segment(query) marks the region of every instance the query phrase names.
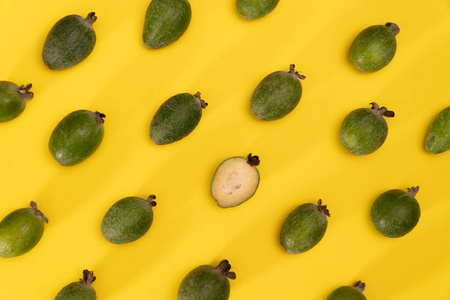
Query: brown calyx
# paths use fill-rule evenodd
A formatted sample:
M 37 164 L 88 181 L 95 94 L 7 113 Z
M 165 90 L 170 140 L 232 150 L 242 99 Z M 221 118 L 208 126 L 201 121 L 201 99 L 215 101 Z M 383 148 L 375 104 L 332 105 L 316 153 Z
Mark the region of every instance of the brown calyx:
M 419 190 L 419 186 L 414 187 L 408 188 L 407 187 L 407 192 L 406 194 L 410 197 L 414 199 L 415 199 L 415 197 Z
M 31 100 L 33 98 L 34 94 L 33 92 L 29 91 L 32 87 L 32 84 L 30 83 L 26 85 L 21 85 L 19 88 L 19 92 L 21 95 L 22 96 L 29 100 Z
M 365 289 L 366 285 L 364 282 L 360 281 L 358 281 L 358 283 L 357 281 L 353 287 L 362 293 Z
M 154 201 L 156 198 L 156 196 L 152 194 L 150 195 L 149 196 L 146 201 L 151 207 L 154 207 L 158 204 Z
M 236 275 L 234 272 L 230 272 L 231 266 L 228 261 L 229 260 L 222 260 L 216 268 L 218 270 L 224 275 L 230 279 L 236 279 Z
M 390 22 L 386 23 L 385 26 L 389 28 L 389 29 L 393 34 L 395 37 L 400 31 L 400 30 L 397 24 Z
M 31 201 L 30 204 L 31 208 L 32 206 L 33 212 L 33 213 L 40 217 L 47 223 L 48 223 L 48 219 L 42 212 L 37 209 L 37 204 L 33 201 Z
M 306 77 L 306 76 L 299 74 L 295 69 L 295 64 L 291 64 L 290 67 L 289 73 L 295 77 L 296 77 L 301 80 L 305 79 Z
M 389 111 L 386 107 L 382 107 L 380 108 L 378 104 L 374 102 L 370 103 L 368 103 L 372 105 L 371 110 L 373 110 L 373 111 L 381 116 L 388 117 L 394 117 L 395 115 L 396 114 L 392 111 Z
M 93 271 L 90 271 L 86 269 L 84 270 L 83 271 L 83 277 L 79 282 L 84 285 L 90 286 L 96 279 L 97 278 L 93 275 Z
M 329 210 L 327 209 L 327 205 L 322 205 L 322 200 L 320 199 L 319 198 L 317 206 L 321 212 L 323 212 L 326 216 L 331 217 Z
M 95 12 L 90 12 L 84 20 L 84 21 L 88 26 L 92 26 L 93 23 L 97 20 L 97 16 L 95 16 Z
M 256 156 L 252 156 L 252 153 L 251 152 L 250 154 L 248 154 L 247 158 L 247 162 L 250 166 L 254 167 L 259 165 L 260 163 L 259 157 L 255 155 Z
M 208 103 L 207 103 L 203 100 L 202 100 L 200 96 L 201 94 L 202 93 L 198 92 L 197 93 L 193 95 L 200 103 L 202 109 L 203 107 L 203 109 L 207 107 Z
M 106 118 L 106 115 L 97 111 L 95 111 L 96 117 L 96 121 L 98 125 L 103 124 L 104 122 L 104 118 Z

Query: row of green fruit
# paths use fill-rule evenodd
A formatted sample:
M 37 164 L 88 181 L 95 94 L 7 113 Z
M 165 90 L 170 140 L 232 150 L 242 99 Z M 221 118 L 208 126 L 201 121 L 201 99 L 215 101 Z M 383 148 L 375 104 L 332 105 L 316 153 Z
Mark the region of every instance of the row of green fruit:
M 50 138 L 49 145 L 50 152 L 56 161 L 63 166 L 72 166 L 82 162 L 95 152 L 101 143 L 104 133 L 104 114 L 85 110 L 79 110 L 71 113 L 62 119 L 55 128 Z M 202 109 L 206 107 L 207 103 L 201 99 L 199 92 L 194 95 L 187 93 L 178 94 L 170 98 L 162 104 L 153 117 L 150 127 L 150 137 L 155 144 L 161 145 L 173 143 L 189 135 L 199 124 L 202 114 Z M 299 78 L 305 78 L 296 72 L 292 64 L 289 72 L 279 71 L 270 74 L 264 78 L 256 88 L 252 96 L 250 105 L 253 112 L 259 119 L 268 121 L 282 118 L 291 112 L 301 100 L 302 87 Z M 393 117 L 395 113 L 375 103 L 371 103 L 372 107 L 357 109 L 348 114 L 342 123 L 339 134 L 341 143 L 350 152 L 356 155 L 367 155 L 378 149 L 386 140 L 388 132 L 388 126 L 383 117 Z M 26 99 L 30 99 L 34 96 L 30 90 L 31 84 L 19 86 L 7 81 L 0 81 L 0 122 L 4 122 L 14 119 L 25 109 Z M 425 148 L 431 153 L 437 154 L 450 149 L 450 107 L 447 107 L 436 116 L 428 132 L 425 142 Z
M 91 25 L 97 20 L 94 12 L 90 12 L 85 19 L 78 15 L 69 15 L 59 20 L 51 29 L 47 36 L 42 52 L 43 61 L 50 69 L 57 70 L 67 69 L 84 61 L 93 51 L 96 41 L 96 34 Z M 145 45 L 150 48 L 155 49 L 162 48 L 178 40 L 185 32 L 190 24 L 191 16 L 191 8 L 188 0 L 152 0 L 146 12 L 142 37 Z M 399 32 L 399 27 L 394 23 L 387 22 L 384 26 L 380 25 L 371 26 L 365 29 L 356 37 L 351 46 L 349 56 L 354 65 L 362 72 L 367 73 L 378 71 L 388 65 L 395 55 L 397 44 L 395 37 Z M 259 1 L 247 0 L 237 0 L 236 6 L 239 12 L 244 18 L 252 20 L 265 16 L 275 8 L 279 0 L 263 0 Z
M 222 260 L 217 267 L 209 265 L 202 265 L 189 272 L 182 281 L 179 286 L 177 300 L 225 300 L 229 298 L 230 292 L 230 284 L 228 279 L 236 279 L 236 273 L 230 272 L 231 266 L 227 260 Z M 68 300 L 72 299 L 83 300 L 96 300 L 96 293 L 91 285 L 96 279 L 92 271 L 84 270 L 82 279 L 77 282 L 73 282 L 67 285 L 60 290 L 54 300 Z M 353 287 L 347 286 L 342 286 L 334 290 L 325 300 L 367 300 L 363 293 L 366 286 L 364 282 L 358 281 Z M 209 293 L 199 293 L 204 287 L 206 283 L 208 287 Z
M 153 221 L 153 208 L 156 204 L 154 195 L 150 195 L 147 200 L 137 197 L 127 197 L 116 202 L 106 213 L 101 223 L 101 231 L 106 240 L 115 244 L 121 244 L 133 242 L 142 237 L 149 229 Z M 380 195 L 373 204 L 370 213 L 372 221 L 378 231 L 385 236 L 393 238 L 401 237 L 411 231 L 418 223 L 420 216 L 420 207 L 415 197 L 420 187 L 409 188 L 407 193 L 400 190 L 390 190 Z M 310 250 L 320 242 L 325 234 L 328 224 L 327 218 L 331 215 L 320 199 L 317 204 L 307 203 L 299 206 L 290 213 L 283 223 L 280 234 L 280 243 L 288 253 L 297 254 Z M 49 222 L 42 212 L 38 210 L 35 202 L 30 202 L 31 208 L 18 209 L 6 216 L 0 223 L 0 256 L 6 258 L 21 255 L 35 247 L 42 237 L 44 230 L 44 222 Z M 206 265 L 198 267 L 189 273 L 181 282 L 178 293 L 178 300 L 209 299 L 228 299 L 230 292 L 230 286 L 227 278 L 235 279 L 235 274 L 229 271 L 231 267 L 225 259 L 216 268 Z M 228 159 L 220 165 L 215 174 L 211 186 L 213 197 L 217 180 L 223 182 L 223 187 L 219 192 L 231 190 L 232 197 L 236 183 L 232 182 L 231 187 L 229 181 L 223 178 L 224 168 L 234 170 L 238 167 L 250 168 L 257 172 L 255 167 L 259 162 L 258 157 L 249 154 L 246 163 L 244 158 L 235 157 Z M 83 278 L 79 282 L 70 284 L 62 289 L 54 299 L 97 299 L 91 284 L 95 279 L 92 272 L 85 270 Z M 337 299 L 341 296 L 347 294 L 353 297 L 364 297 L 357 288 L 342 287 L 331 294 L 327 299 Z M 256 190 L 249 190 L 244 182 L 242 189 L 250 198 Z M 225 205 L 237 205 L 241 203 L 225 201 Z M 215 287 L 211 289 L 203 289 L 207 286 Z M 224 205 L 219 199 L 217 204 Z M 71 294 L 71 298 L 64 298 Z

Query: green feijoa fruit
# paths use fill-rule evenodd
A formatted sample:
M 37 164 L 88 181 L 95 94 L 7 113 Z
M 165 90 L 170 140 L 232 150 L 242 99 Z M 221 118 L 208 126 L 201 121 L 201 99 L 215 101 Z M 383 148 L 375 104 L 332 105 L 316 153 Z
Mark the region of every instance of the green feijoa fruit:
M 291 212 L 284 222 L 281 230 L 280 239 L 281 244 L 285 249 L 285 250 L 291 254 L 297 254 L 305 252 L 309 250 L 319 243 L 326 231 L 328 223 L 327 217 L 331 216 L 326 205 L 322 205 L 322 202 L 319 198 L 318 205 L 307 203 L 299 206 Z
M 60 70 L 69 68 L 81 62 L 87 58 L 93 50 L 96 42 L 96 34 L 92 27 L 92 25 L 97 19 L 94 12 L 90 12 L 85 19 L 78 15 L 69 15 L 59 20 L 52 28 L 48 34 L 42 52 L 42 57 L 45 64 L 52 70 Z
M 143 30 L 143 39 L 144 43 L 148 48 L 157 49 L 162 48 L 178 40 L 185 32 L 190 24 L 191 16 L 191 10 L 190 3 L 186 0 L 152 0 L 149 5 L 146 12 Z
M 227 260 L 222 260 L 218 266 L 216 267 L 209 265 L 202 265 L 192 270 L 182 281 L 179 287 L 178 292 L 177 300 L 224 300 L 229 299 L 230 291 L 230 284 L 228 279 L 235 279 L 236 277 L 235 272 L 230 272 L 231 266 Z
M 290 113 L 299 103 L 302 93 L 302 86 L 299 79 L 305 79 L 306 77 L 295 71 L 295 65 L 291 63 L 289 72 L 279 71 L 270 74 L 261 81 L 252 94 L 250 106 L 253 113 L 258 119 L 265 121 L 271 121 L 279 119 Z
M 59 292 L 53 300 L 96 300 L 97 298 L 94 288 L 90 285 L 95 281 L 96 277 L 94 276 L 92 271 L 84 270 L 83 273 L 83 278 L 76 282 L 71 283 L 67 285 L 62 289 Z
M 437 115 L 432 124 L 429 130 L 428 134 L 426 138 L 425 145 L 426 150 L 431 153 L 436 154 L 441 153 L 450 149 L 450 107 L 447 107 Z
M 26 104 L 26 99 L 32 100 L 34 94 L 30 90 L 33 84 L 21 85 L 20 87 L 14 83 L 6 81 L 0 81 L 0 122 L 6 122 L 11 120 L 17 117 L 24 111 Z
M 26 208 L 15 210 L 4 218 L 0 223 L 0 257 L 7 258 L 21 255 L 29 251 L 37 245 L 43 235 L 44 229 L 44 221 L 48 223 L 48 219 L 37 209 L 36 203 L 32 201 L 30 204 L 31 208 Z
M 338 288 L 331 293 L 326 299 L 327 300 L 366 300 L 366 298 L 363 293 L 364 289 L 365 291 L 366 284 L 360 281 L 358 281 L 353 287 L 347 286 L 343 286 Z
M 411 231 L 418 223 L 420 216 L 420 208 L 419 204 L 415 198 L 415 196 L 419 190 L 419 186 L 415 187 L 409 188 L 407 192 L 398 189 L 390 190 L 382 194 L 376 199 L 371 208 L 371 219 L 377 230 L 383 235 L 387 237 L 394 238 L 402 237 Z
M 101 231 L 106 240 L 115 244 L 122 244 L 132 242 L 142 237 L 149 229 L 153 221 L 153 208 L 156 204 L 154 195 L 150 195 L 147 200 L 137 197 L 127 197 L 120 200 L 113 205 L 106 213 L 101 223 Z
M 186 93 L 178 94 L 170 98 L 161 105 L 153 117 L 150 127 L 150 138 L 155 144 L 160 145 L 170 144 L 183 138 L 190 134 L 196 127 L 200 121 L 202 114 L 202 109 L 206 108 L 207 103 L 200 98 L 200 92 L 198 92 L 194 95 Z
M 54 159 L 62 166 L 72 166 L 82 162 L 94 153 L 99 146 L 103 138 L 104 132 L 104 126 L 103 126 L 105 115 L 96 111 L 95 113 L 87 110 L 78 110 L 69 114 L 60 121 L 53 131 L 48 144 L 50 152 Z
M 240 15 L 245 18 L 249 20 L 257 19 L 263 17 L 273 11 L 278 4 L 280 0 L 236 0 L 237 9 Z
M 216 201 L 218 206 L 225 208 L 237 206 L 249 199 L 254 195 L 258 187 L 260 179 L 259 173 L 256 167 L 260 164 L 259 156 L 254 156 L 250 153 L 247 158 L 241 157 L 231 157 L 222 162 L 218 167 L 213 177 L 210 190 L 212 196 Z
M 395 36 L 399 33 L 399 27 L 393 23 L 387 23 L 384 25 L 377 25 L 368 27 L 358 34 L 351 46 L 349 53 L 349 58 L 359 71 L 366 73 L 371 73 L 379 70 L 388 65 L 393 58 L 396 52 L 397 44 Z
M 351 153 L 357 155 L 366 155 L 371 153 L 381 147 L 387 137 L 388 131 L 388 127 L 386 122 L 383 117 L 394 117 L 395 113 L 393 111 L 389 111 L 386 107 L 380 107 L 375 103 L 369 103 L 373 106 L 370 108 L 361 108 L 353 111 L 348 114 L 342 123 L 340 130 L 340 140 L 343 146 Z

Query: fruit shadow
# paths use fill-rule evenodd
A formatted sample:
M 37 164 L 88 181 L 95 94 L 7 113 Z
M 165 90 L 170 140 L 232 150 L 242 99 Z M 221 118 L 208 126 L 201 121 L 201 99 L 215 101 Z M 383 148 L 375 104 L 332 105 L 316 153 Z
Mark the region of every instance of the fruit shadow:
M 416 238 L 411 239 L 390 251 L 381 257 L 369 266 L 361 273 L 360 278 L 374 278 L 374 274 L 385 274 L 386 271 L 379 272 L 386 266 L 389 270 L 389 276 L 380 276 L 376 278 L 376 285 L 383 289 L 377 289 L 377 296 L 381 299 L 394 299 L 406 289 L 430 278 L 434 276 L 439 268 L 443 268 L 450 263 L 450 257 L 445 253 L 450 253 L 450 243 L 443 244 L 439 247 L 433 247 L 431 244 L 427 249 L 426 259 L 411 261 L 412 253 L 417 252 L 417 258 L 423 257 L 423 252 L 417 249 L 417 241 L 429 241 L 429 236 L 436 236 L 436 232 L 442 231 L 442 237 L 446 234 L 443 230 L 441 224 L 436 224 L 435 226 L 417 236 Z M 408 259 L 403 256 L 407 253 Z M 415 276 L 410 276 L 413 274 L 418 274 Z
M 138 278 L 145 276 L 144 272 L 149 270 L 151 265 L 158 266 L 164 263 L 165 259 L 161 259 L 161 254 L 167 251 L 166 246 L 160 247 L 151 242 L 152 228 L 139 240 L 131 243 L 137 243 L 133 245 L 129 244 L 118 245 L 110 244 L 111 252 L 107 255 L 103 256 L 102 260 L 98 262 L 94 268 L 101 278 L 102 282 L 107 282 L 108 288 L 102 290 L 98 293 L 101 298 L 107 299 Z M 158 275 L 153 273 L 147 282 L 151 286 L 158 286 L 157 280 Z

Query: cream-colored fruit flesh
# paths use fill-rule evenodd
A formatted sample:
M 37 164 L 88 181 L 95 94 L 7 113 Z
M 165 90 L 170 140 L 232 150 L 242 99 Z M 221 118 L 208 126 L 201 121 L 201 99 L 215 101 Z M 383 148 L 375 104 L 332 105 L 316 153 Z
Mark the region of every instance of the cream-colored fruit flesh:
M 211 188 L 211 193 L 219 206 L 224 207 L 229 207 L 238 205 L 251 197 L 255 192 L 259 183 L 259 174 L 256 168 L 250 165 L 245 158 L 239 157 L 235 157 L 226 160 L 219 166 L 214 176 Z

